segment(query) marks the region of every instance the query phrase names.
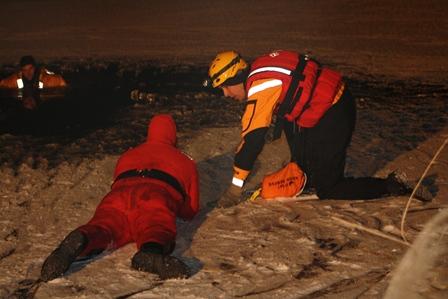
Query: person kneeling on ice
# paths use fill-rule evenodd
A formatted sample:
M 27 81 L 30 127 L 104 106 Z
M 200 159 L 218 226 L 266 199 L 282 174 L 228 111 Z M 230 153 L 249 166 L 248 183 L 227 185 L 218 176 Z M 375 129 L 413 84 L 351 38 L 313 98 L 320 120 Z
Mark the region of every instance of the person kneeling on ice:
M 157 115 L 149 122 L 147 141 L 135 148 L 129 150 L 120 157 L 115 168 L 114 181 L 110 191 L 98 206 L 92 219 L 88 223 L 73 230 L 46 259 L 41 270 L 41 280 L 48 281 L 60 276 L 65 273 L 78 256 L 84 256 L 110 248 L 116 249 L 132 241 L 136 243 L 138 250 L 131 260 L 133 269 L 157 274 L 161 279 L 178 278 L 185 278 L 189 276 L 189 269 L 183 262 L 170 254 L 174 250 L 176 233 L 176 216 L 190 221 L 197 214 L 199 206 L 199 189 L 197 169 L 194 161 L 176 148 L 176 124 L 170 115 Z
M 23 107 L 27 109 L 35 109 L 40 101 L 40 91 L 46 89 L 65 88 L 67 85 L 62 76 L 54 74 L 45 68 L 38 66 L 33 56 L 28 55 L 22 57 L 20 60 L 20 69 L 19 71 L 0 81 L 0 89 L 13 90 L 18 90 L 18 99 L 22 101 Z
M 242 139 L 234 159 L 234 173 L 231 185 L 218 201 L 218 207 L 228 207 L 241 202 L 242 187 L 265 143 L 265 136 L 272 121 L 276 118 L 275 125 L 274 138 L 278 138 L 284 130 L 291 153 L 291 161 L 296 162 L 308 177 L 306 188 L 314 188 L 319 199 L 371 199 L 385 196 L 410 194 L 412 189 L 402 176 L 392 173 L 386 179 L 370 177 L 354 178 L 345 177 L 344 173 L 347 149 L 350 143 L 356 120 L 356 109 L 355 100 L 341 74 L 321 65 L 312 58 L 293 51 L 279 50 L 259 57 L 250 66 L 236 51 L 227 51 L 218 54 L 209 67 L 209 77 L 203 85 L 222 89 L 224 96 L 240 101 L 246 101 L 246 107 L 242 119 Z M 431 195 L 426 193 L 422 199 L 427 199 Z

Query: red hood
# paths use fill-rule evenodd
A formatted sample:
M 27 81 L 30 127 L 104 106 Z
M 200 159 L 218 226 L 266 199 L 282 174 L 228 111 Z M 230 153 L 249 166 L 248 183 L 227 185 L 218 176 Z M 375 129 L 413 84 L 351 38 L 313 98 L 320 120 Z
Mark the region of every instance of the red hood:
M 148 129 L 147 142 L 168 144 L 175 146 L 176 144 L 176 127 L 175 123 L 173 119 L 170 115 L 166 114 L 161 114 L 153 117 L 148 125 Z

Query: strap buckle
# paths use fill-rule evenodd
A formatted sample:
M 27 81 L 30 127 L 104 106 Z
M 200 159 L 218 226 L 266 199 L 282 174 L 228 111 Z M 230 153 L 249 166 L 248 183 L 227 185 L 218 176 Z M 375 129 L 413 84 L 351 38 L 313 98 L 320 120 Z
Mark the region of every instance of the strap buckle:
M 138 176 L 143 177 L 149 177 L 152 169 L 136 169 L 136 171 L 138 175 Z

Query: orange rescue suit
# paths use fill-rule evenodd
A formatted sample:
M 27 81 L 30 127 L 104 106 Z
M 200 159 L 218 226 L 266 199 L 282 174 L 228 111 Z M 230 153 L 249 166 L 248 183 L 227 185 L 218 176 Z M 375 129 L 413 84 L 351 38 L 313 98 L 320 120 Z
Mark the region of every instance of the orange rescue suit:
M 41 67 L 39 77 L 39 89 L 49 88 L 66 87 L 67 85 L 64 79 L 59 75 L 53 73 L 44 68 Z M 23 88 L 23 84 L 21 72 L 17 72 L 2 80 L 0 80 L 0 88 L 9 89 L 19 89 Z M 36 71 L 40 71 L 37 68 Z

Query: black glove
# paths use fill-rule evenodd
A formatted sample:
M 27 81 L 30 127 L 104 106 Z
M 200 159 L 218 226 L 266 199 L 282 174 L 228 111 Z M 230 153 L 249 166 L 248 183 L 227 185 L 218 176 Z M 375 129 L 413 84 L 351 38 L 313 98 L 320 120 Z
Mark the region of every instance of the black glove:
M 46 259 L 42 267 L 41 272 L 41 280 L 46 282 L 54 279 L 64 274 L 68 270 L 70 266 L 75 260 L 79 254 L 81 254 L 88 244 L 88 239 L 82 232 L 78 230 L 73 230 L 61 243 Z
M 224 193 L 219 200 L 217 206 L 221 208 L 227 208 L 238 204 L 243 201 L 242 200 L 242 188 L 239 187 L 232 184 Z

